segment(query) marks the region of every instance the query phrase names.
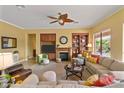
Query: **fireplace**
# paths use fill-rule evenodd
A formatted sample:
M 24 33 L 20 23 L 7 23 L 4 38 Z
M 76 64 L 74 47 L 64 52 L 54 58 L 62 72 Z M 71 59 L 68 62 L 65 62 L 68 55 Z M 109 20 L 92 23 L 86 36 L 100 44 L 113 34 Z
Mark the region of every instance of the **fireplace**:
M 59 54 L 62 62 L 63 61 L 68 61 L 69 57 L 69 53 L 67 52 L 61 52 Z
M 59 58 L 63 61 L 70 61 L 71 59 L 71 48 L 66 47 L 64 48 L 58 47 L 60 48 L 56 48 L 56 58 Z

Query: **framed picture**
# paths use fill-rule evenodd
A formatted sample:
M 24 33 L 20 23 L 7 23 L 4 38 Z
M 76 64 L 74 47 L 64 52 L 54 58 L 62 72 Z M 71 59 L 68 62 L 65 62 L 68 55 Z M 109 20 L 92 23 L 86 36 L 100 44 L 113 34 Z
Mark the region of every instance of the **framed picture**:
M 1 39 L 1 45 L 2 49 L 15 48 L 17 47 L 17 39 L 12 37 L 6 37 L 2 36 Z

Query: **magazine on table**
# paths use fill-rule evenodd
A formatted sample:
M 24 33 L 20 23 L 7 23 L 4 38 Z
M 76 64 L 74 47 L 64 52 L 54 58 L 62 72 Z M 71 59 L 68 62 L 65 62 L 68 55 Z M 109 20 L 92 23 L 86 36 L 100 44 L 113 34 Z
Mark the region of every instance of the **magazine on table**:
M 79 71 L 81 70 L 81 67 L 74 67 L 74 70 Z

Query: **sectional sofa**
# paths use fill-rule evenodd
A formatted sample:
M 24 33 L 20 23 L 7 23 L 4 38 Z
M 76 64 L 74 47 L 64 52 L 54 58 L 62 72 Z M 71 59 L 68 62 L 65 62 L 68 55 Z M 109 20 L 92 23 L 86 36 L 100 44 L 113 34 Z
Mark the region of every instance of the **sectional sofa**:
M 86 61 L 85 65 L 84 74 L 85 79 L 86 79 L 90 76 L 94 74 L 99 74 L 99 75 L 108 73 L 115 74 L 113 75 L 117 76 L 118 79 L 124 79 L 124 62 L 120 62 L 111 58 L 105 57 L 100 57 L 99 62 L 100 63 L 95 64 L 91 62 L 87 61 Z
M 85 81 L 71 81 L 65 80 L 51 81 L 39 81 L 38 77 L 36 76 L 38 75 L 32 74 L 29 76 L 27 76 L 29 77 L 25 79 L 21 84 L 17 84 L 11 85 L 11 88 L 97 88 L 99 87 L 90 86 L 92 87 L 89 86 L 85 86 L 81 84 Z M 115 83 L 111 84 L 113 85 L 106 86 L 104 87 L 109 88 L 124 88 L 124 82 L 119 82 Z

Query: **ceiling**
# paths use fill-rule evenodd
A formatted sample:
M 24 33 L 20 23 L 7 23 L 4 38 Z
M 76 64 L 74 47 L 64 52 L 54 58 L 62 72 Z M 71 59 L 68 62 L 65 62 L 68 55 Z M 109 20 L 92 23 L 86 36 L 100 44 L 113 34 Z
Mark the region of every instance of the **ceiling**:
M 25 8 L 19 8 L 15 5 L 1 5 L 0 8 L 0 19 L 1 19 L 9 23 L 11 23 L 17 26 L 21 27 L 25 29 L 53 29 L 62 28 L 66 29 L 79 28 L 88 28 L 92 27 L 98 23 L 102 21 L 106 18 L 110 16 L 116 12 L 120 9 L 124 7 L 124 6 L 118 5 L 70 5 L 53 5 L 55 6 L 49 5 L 26 5 Z M 80 22 L 78 23 L 68 23 L 63 26 L 59 25 L 58 23 L 50 24 L 48 23 L 54 20 L 49 19 L 47 16 L 58 16 L 59 11 L 60 12 L 64 14 L 64 13 L 68 13 L 69 18 L 75 19 L 73 20 Z

